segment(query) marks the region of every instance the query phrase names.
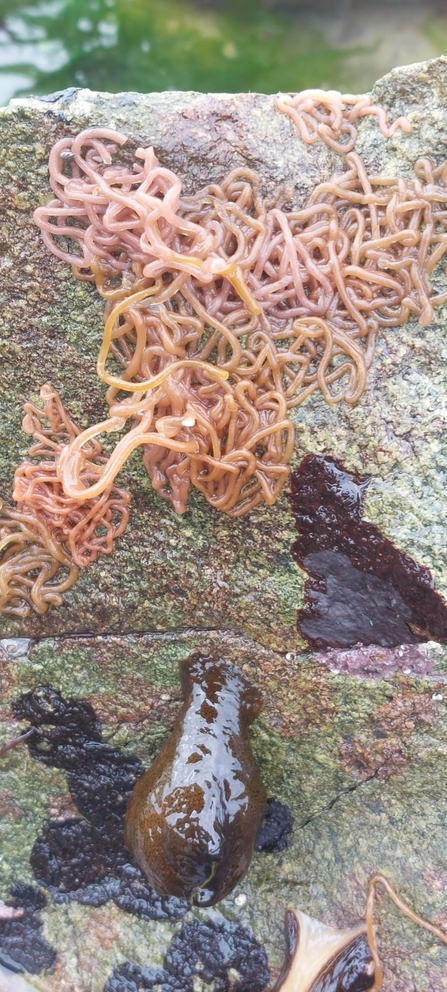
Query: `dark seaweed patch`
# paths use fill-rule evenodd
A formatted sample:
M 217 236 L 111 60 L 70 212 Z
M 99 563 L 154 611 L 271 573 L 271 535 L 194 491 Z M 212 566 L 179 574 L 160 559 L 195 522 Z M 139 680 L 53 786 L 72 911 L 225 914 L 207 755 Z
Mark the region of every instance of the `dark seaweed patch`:
M 26 720 L 37 730 L 28 743 L 30 754 L 42 763 L 65 770 L 71 795 L 84 819 L 71 819 L 46 822 L 32 849 L 31 862 L 37 880 L 48 888 L 56 902 L 76 901 L 97 907 L 112 899 L 124 910 L 144 919 L 178 919 L 189 909 L 188 902 L 172 897 L 164 899 L 155 893 L 138 867 L 132 863 L 123 841 L 124 815 L 127 803 L 136 782 L 145 770 L 139 760 L 105 744 L 102 740 L 101 727 L 91 706 L 82 700 L 72 699 L 66 700 L 51 686 L 43 685 L 22 696 L 12 704 L 17 719 Z
M 364 496 L 369 480 L 348 470 L 338 461 L 330 457 L 310 454 L 306 456 L 292 476 L 291 504 L 299 536 L 292 547 L 292 556 L 309 574 L 305 592 L 306 607 L 298 613 L 298 629 L 313 648 L 347 648 L 359 643 L 386 646 L 415 643 L 430 639 L 441 640 L 447 638 L 447 604 L 435 590 L 432 576 L 428 569 L 397 548 L 372 524 L 363 519 Z
M 225 991 L 228 987 L 228 972 L 233 969 L 240 976 L 234 984 L 234 992 L 258 992 L 267 985 L 269 978 L 266 953 L 247 929 L 237 924 L 226 921 L 217 923 L 212 921 L 203 922 L 196 919 L 184 923 L 178 933 L 174 936 L 165 959 L 165 967 L 178 977 L 201 977 L 207 984 L 215 980 L 215 992 Z
M 149 886 L 147 880 L 138 867 L 128 861 L 120 867 L 118 872 L 119 882 L 119 888 L 113 896 L 115 902 L 120 909 L 132 913 L 142 919 L 149 920 L 174 920 L 180 918 L 189 908 L 189 903 L 174 896 L 164 897 L 158 896 Z M 151 893 L 150 901 L 147 897 L 148 889 Z
M 66 901 L 66 897 L 72 895 L 78 901 L 90 903 L 90 895 L 93 905 L 101 905 L 114 895 L 117 888 L 115 870 L 121 852 L 117 847 L 116 843 L 104 844 L 104 837 L 100 830 L 84 820 L 72 819 L 64 821 L 47 821 L 44 825 L 41 833 L 34 845 L 31 856 L 31 863 L 37 879 L 50 887 L 57 901 Z
M 289 807 L 272 798 L 268 798 L 264 819 L 258 832 L 255 843 L 255 850 L 266 853 L 278 853 L 285 849 L 289 846 L 289 840 L 293 825 L 293 817 Z
M 410 622 L 413 614 L 393 586 L 372 574 L 362 572 L 352 566 L 347 556 L 332 551 L 324 551 L 306 556 L 303 563 L 310 575 L 306 588 L 307 610 L 302 612 L 299 625 L 300 633 L 316 646 L 330 645 L 346 648 L 358 643 L 390 646 L 416 642 L 418 638 L 411 631 Z
M 50 970 L 56 960 L 56 951 L 42 936 L 43 924 L 39 911 L 46 906 L 46 898 L 40 890 L 30 885 L 16 883 L 10 888 L 11 898 L 6 900 L 6 905 L 16 908 L 22 908 L 24 912 L 22 916 L 12 919 L 0 919 L 0 962 L 12 970 L 17 972 L 26 971 L 32 974 L 39 974 L 45 970 Z
M 98 907 L 113 899 L 120 909 L 147 920 L 173 920 L 181 918 L 189 908 L 188 902 L 174 897 L 161 897 L 156 894 L 139 868 L 133 862 L 123 843 L 124 815 L 127 803 L 135 784 L 145 769 L 136 757 L 127 755 L 103 742 L 101 727 L 91 706 L 83 700 L 73 699 L 65 700 L 57 690 L 48 685 L 42 685 L 23 695 L 13 703 L 14 715 L 21 720 L 27 720 L 36 731 L 28 742 L 30 754 L 39 762 L 65 770 L 72 799 L 84 818 L 69 818 L 65 820 L 47 820 L 32 849 L 31 863 L 36 879 L 48 888 L 56 902 L 63 903 L 71 900 Z M 260 829 L 255 849 L 273 852 L 285 849 L 292 825 L 290 809 L 270 798 L 267 805 L 266 817 Z
M 105 985 L 104 992 L 149 992 L 156 986 L 158 992 L 193 992 L 195 979 L 199 978 L 206 984 L 213 985 L 214 992 L 227 992 L 231 988 L 235 992 L 262 992 L 270 980 L 266 952 L 246 928 L 228 921 L 202 921 L 195 919 L 185 922 L 174 936 L 163 963 L 163 969 L 144 969 L 128 962 L 116 968 Z
M 185 986 L 184 981 L 180 986 L 174 976 L 168 976 L 164 969 L 151 969 L 143 968 L 129 962 L 125 963 L 117 967 L 107 981 L 104 987 L 104 992 L 151 992 L 156 987 L 157 992 L 189 992 L 192 987 L 189 983 Z

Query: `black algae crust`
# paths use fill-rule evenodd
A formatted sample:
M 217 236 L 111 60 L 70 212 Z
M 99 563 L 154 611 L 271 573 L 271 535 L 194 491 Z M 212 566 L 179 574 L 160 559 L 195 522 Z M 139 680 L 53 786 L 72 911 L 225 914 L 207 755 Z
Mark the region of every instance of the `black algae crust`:
M 189 908 L 189 903 L 174 896 L 162 897 L 156 894 L 150 887 L 147 880 L 138 867 L 128 861 L 119 868 L 119 883 L 117 891 L 113 896 L 115 903 L 124 911 L 132 913 L 142 919 L 149 920 L 176 920 L 182 917 Z M 148 890 L 150 894 L 150 899 L 148 899 Z
M 40 890 L 30 885 L 22 884 L 14 884 L 10 890 L 11 898 L 5 901 L 7 906 L 23 909 L 23 915 L 13 919 L 0 919 L 0 963 L 17 972 L 25 971 L 31 974 L 40 974 L 51 969 L 56 959 L 56 950 L 42 937 L 43 923 L 39 912 L 46 906 L 46 898 Z
M 360 643 L 390 647 L 433 639 L 447 640 L 447 603 L 435 590 L 432 576 L 429 569 L 395 547 L 376 526 L 363 519 L 364 496 L 370 479 L 348 471 L 340 461 L 328 456 L 308 454 L 291 476 L 291 505 L 299 535 L 292 547 L 292 557 L 310 574 L 305 587 L 305 608 L 298 612 L 298 630 L 313 649 L 348 648 Z
M 190 904 L 174 897 L 162 898 L 156 894 L 139 868 L 133 864 L 123 842 L 124 815 L 127 803 L 136 782 L 145 770 L 139 760 L 103 743 L 101 727 L 91 706 L 82 700 L 73 699 L 65 700 L 57 690 L 48 685 L 42 685 L 13 702 L 13 712 L 18 719 L 27 721 L 36 731 L 28 742 L 30 753 L 38 762 L 65 770 L 71 796 L 84 819 L 68 819 L 64 821 L 46 821 L 31 853 L 31 864 L 38 882 L 47 887 L 56 902 L 74 901 L 98 907 L 113 898 L 121 909 L 147 920 L 161 919 L 177 920 L 187 912 Z
M 41 833 L 32 850 L 31 863 L 37 879 L 67 895 L 85 889 L 104 881 L 104 897 L 106 894 L 107 882 L 114 874 L 118 853 L 114 844 L 100 846 L 104 838 L 100 831 L 84 820 L 71 819 L 61 822 L 46 821 Z M 105 899 L 98 903 L 95 898 L 95 904 L 101 904 Z
M 290 836 L 293 826 L 293 817 L 290 808 L 286 805 L 272 798 L 268 798 L 264 819 L 258 832 L 255 843 L 255 850 L 260 852 L 269 853 L 278 853 L 285 849 L 289 846 Z
M 65 770 L 71 795 L 84 819 L 47 820 L 32 849 L 31 862 L 37 880 L 48 888 L 56 902 L 74 901 L 98 907 L 111 899 L 123 910 L 145 920 L 179 920 L 190 908 L 188 902 L 174 897 L 162 898 L 155 893 L 138 867 L 133 863 L 123 843 L 124 814 L 129 797 L 144 768 L 136 757 L 128 756 L 103 743 L 100 725 L 91 706 L 81 700 L 65 699 L 50 685 L 42 685 L 13 702 L 14 715 L 36 729 L 27 744 L 34 759 L 47 765 Z M 105 992 L 193 992 L 195 979 L 199 978 L 218 992 L 262 992 L 270 980 L 266 952 L 248 930 L 232 922 L 194 919 L 185 923 L 174 936 L 161 969 L 142 968 L 129 962 L 117 967 L 105 985 Z M 45 904 L 45 898 L 39 890 L 28 887 L 33 896 L 32 909 L 33 943 L 23 936 L 22 920 L 0 921 L 0 935 L 6 935 L 0 946 L 4 952 L 30 972 L 50 967 L 56 954 L 37 933 L 42 925 L 37 911 Z M 277 851 L 286 847 L 293 822 L 289 808 L 270 798 L 256 844 L 258 850 Z M 17 905 L 26 905 L 14 889 Z M 6 938 L 10 933 L 14 935 L 15 943 Z
M 188 902 L 173 896 L 161 897 L 156 894 L 124 846 L 123 837 L 125 809 L 135 784 L 146 769 L 135 756 L 129 756 L 103 742 L 101 727 L 91 706 L 83 700 L 71 699 L 65 700 L 57 690 L 48 685 L 42 685 L 20 697 L 12 704 L 15 717 L 28 722 L 36 730 L 28 742 L 29 752 L 34 759 L 49 766 L 63 769 L 66 773 L 68 786 L 73 800 L 84 819 L 47 820 L 32 849 L 31 864 L 37 881 L 49 889 L 55 901 L 61 903 L 71 900 L 98 907 L 113 899 L 120 909 L 146 920 L 178 920 L 190 909 Z M 284 850 L 293 824 L 290 809 L 271 798 L 267 804 L 266 816 L 256 839 L 256 850 L 272 852 Z
M 257 992 L 267 985 L 269 978 L 266 953 L 248 930 L 234 923 L 225 922 L 219 923 L 195 920 L 185 923 L 174 937 L 165 959 L 165 966 L 178 977 L 200 977 L 209 984 L 215 979 L 215 992 L 225 992 L 229 984 L 228 972 L 231 968 L 240 976 L 234 985 L 235 992 Z
M 172 975 L 167 974 L 164 969 L 152 969 L 142 968 L 127 961 L 116 968 L 104 986 L 104 992 L 150 992 L 154 989 L 158 992 L 192 992 L 192 984 L 188 981 L 179 981 Z
M 251 992 L 263 992 L 269 981 L 268 961 L 265 951 L 248 930 L 241 926 L 227 921 L 217 922 L 194 919 L 183 924 L 178 933 L 174 935 L 169 949 L 165 957 L 162 969 L 144 969 L 128 962 L 116 968 L 104 987 L 104 992 L 145 992 L 156 988 L 158 992 L 193 992 L 195 979 L 199 978 L 206 984 L 213 985 L 213 992 Z

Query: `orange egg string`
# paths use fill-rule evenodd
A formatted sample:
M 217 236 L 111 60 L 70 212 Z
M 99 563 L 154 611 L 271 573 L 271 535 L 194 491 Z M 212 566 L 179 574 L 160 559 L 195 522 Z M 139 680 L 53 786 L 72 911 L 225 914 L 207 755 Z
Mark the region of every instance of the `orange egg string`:
M 59 606 L 63 603 L 63 594 L 77 581 L 79 569 L 57 543 L 46 526 L 33 515 L 21 511 L 5 508 L 0 505 L 0 612 L 13 614 L 22 618 L 27 617 L 32 610 L 39 614 L 44 614 L 50 605 Z
M 398 129 L 408 133 L 412 126 L 406 117 L 399 117 L 389 126 L 386 111 L 380 106 L 373 104 L 371 96 L 367 94 L 360 95 L 344 94 L 334 90 L 309 89 L 299 93 L 280 94 L 277 100 L 277 109 L 291 118 L 297 128 L 300 138 L 307 144 L 313 144 L 320 140 L 337 153 L 345 154 L 354 148 L 357 137 L 357 129 L 354 122 L 365 116 L 372 115 L 377 118 L 382 135 L 389 140 Z
M 57 392 L 47 383 L 41 390 L 43 409 L 29 403 L 25 404 L 24 430 L 33 436 L 35 442 L 29 450 L 29 455 L 15 471 L 13 494 L 17 509 L 0 509 L 0 611 L 26 617 L 32 610 L 42 614 L 52 605 L 62 605 L 64 592 L 73 585 L 79 575 L 79 567 L 84 567 L 96 560 L 98 554 L 111 554 L 116 537 L 123 533 L 128 521 L 130 494 L 111 485 L 105 488 L 99 497 L 90 497 L 81 503 L 66 496 L 57 474 L 59 455 L 81 431 L 67 415 Z M 92 484 L 106 460 L 99 442 L 93 440 L 86 449 L 90 464 L 83 477 L 85 484 Z
M 200 489 L 212 506 L 237 517 L 263 501 L 273 503 L 287 478 L 295 434 L 288 412 L 318 390 L 328 403 L 356 403 L 364 391 L 379 328 L 401 324 L 413 312 L 424 327 L 431 321 L 433 306 L 447 300 L 447 293 L 434 293 L 429 280 L 447 251 L 445 167 L 434 169 L 425 158 L 416 164 L 414 181 L 369 175 L 359 155 L 348 150 L 345 171 L 316 187 L 303 209 L 286 210 L 277 196 L 267 202 L 262 196 L 257 175 L 247 168 L 234 170 L 220 183 L 185 197 L 176 173 L 159 165 L 152 148 L 137 149 L 132 166 L 115 161 L 127 139 L 109 129 L 90 129 L 73 138 L 64 138 L 51 150 L 50 181 L 57 198 L 34 213 L 48 247 L 64 261 L 71 262 L 78 278 L 91 279 L 107 301 L 104 334 L 97 365 L 99 377 L 108 384 L 109 419 L 79 434 L 59 460 L 58 474 L 66 494 L 80 501 L 110 485 L 131 451 L 142 444 L 143 460 L 156 489 L 183 513 L 191 484 Z M 410 126 L 402 117 L 388 128 L 385 112 L 368 99 L 313 92 L 299 103 L 280 98 L 277 106 L 307 122 L 300 132 L 304 140 L 343 134 L 346 121 L 354 138 L 354 119 L 375 113 L 385 136 Z M 117 444 L 95 482 L 83 486 L 79 479 L 88 464 L 86 445 L 103 431 L 114 432 L 130 422 L 130 431 Z
M 380 873 L 376 873 L 369 879 L 366 909 L 366 930 L 368 942 L 374 965 L 374 983 L 371 987 L 370 992 L 380 992 L 383 981 L 383 969 L 378 952 L 376 934 L 374 923 L 374 916 L 378 885 L 382 886 L 400 911 L 414 923 L 436 936 L 442 943 L 447 944 L 447 933 L 422 918 L 403 901 L 395 891 L 386 877 Z
M 13 494 L 19 510 L 34 514 L 47 528 L 56 542 L 78 567 L 84 567 L 96 560 L 98 553 L 108 554 L 112 553 L 114 540 L 124 532 L 129 516 L 130 494 L 112 486 L 105 487 L 99 496 L 93 496 L 80 503 L 66 494 L 56 472 L 61 452 L 80 435 L 80 430 L 66 413 L 58 393 L 47 383 L 40 391 L 44 403 L 43 410 L 30 403 L 25 404 L 24 430 L 36 440 L 29 450 L 30 458 L 21 463 L 15 472 Z M 91 440 L 85 448 L 85 470 L 84 483 L 91 488 L 107 460 L 98 441 Z
M 411 127 L 404 117 L 388 125 L 385 111 L 367 98 L 316 90 L 277 98 L 277 109 L 292 118 L 303 142 L 324 141 L 343 156 L 343 171 L 314 189 L 304 206 L 292 209 L 284 191 L 264 198 L 257 174 L 247 168 L 234 169 L 221 181 L 191 195 L 183 194 L 181 178 L 159 163 L 152 148 L 138 148 L 131 158 L 123 135 L 108 128 L 92 128 L 57 142 L 49 155 L 50 182 L 55 198 L 34 213 L 46 245 L 58 258 L 72 265 L 76 279 L 93 282 L 106 302 L 103 339 L 96 364 L 99 377 L 107 386 L 108 418 L 82 431 L 61 434 L 49 459 L 42 449 L 39 458 L 52 464 L 44 483 L 30 464 L 16 472 L 15 497 L 43 519 L 74 561 L 83 566 L 111 545 L 126 523 L 125 499 L 110 487 L 132 451 L 139 446 L 154 487 L 180 513 L 185 511 L 191 486 L 199 489 L 212 506 L 232 516 L 244 515 L 262 502 L 273 505 L 289 475 L 295 433 L 289 411 L 319 392 L 327 403 L 356 403 L 364 391 L 380 328 L 398 326 L 413 314 L 424 327 L 431 322 L 434 307 L 446 301 L 443 267 L 447 244 L 447 167 L 420 158 L 411 179 L 370 174 L 354 149 L 359 118 L 374 115 L 385 138 Z M 122 433 L 107 457 L 101 452 L 100 434 Z M 104 512 L 105 534 L 99 541 L 97 521 Z M 74 530 L 63 523 L 79 510 Z

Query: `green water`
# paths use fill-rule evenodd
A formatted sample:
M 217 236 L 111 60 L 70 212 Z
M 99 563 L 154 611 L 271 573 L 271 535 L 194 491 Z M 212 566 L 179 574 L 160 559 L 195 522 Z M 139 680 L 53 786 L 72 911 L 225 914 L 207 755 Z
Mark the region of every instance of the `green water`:
M 319 86 L 361 90 L 368 89 L 378 75 L 392 67 L 393 53 L 386 54 L 390 31 L 395 31 L 396 11 L 403 24 L 396 40 L 400 63 L 439 54 L 447 44 L 447 17 L 426 2 L 422 18 L 419 4 L 383 0 L 383 18 L 379 4 L 363 6 L 347 0 L 322 5 L 324 9 L 303 9 L 298 0 L 281 11 L 272 0 L 247 0 L 220 0 L 200 6 L 193 0 L 43 0 L 35 4 L 0 0 L 0 103 L 22 93 L 47 93 L 73 85 L 112 91 L 133 90 L 195 89 L 205 91 L 247 91 L 271 92 Z

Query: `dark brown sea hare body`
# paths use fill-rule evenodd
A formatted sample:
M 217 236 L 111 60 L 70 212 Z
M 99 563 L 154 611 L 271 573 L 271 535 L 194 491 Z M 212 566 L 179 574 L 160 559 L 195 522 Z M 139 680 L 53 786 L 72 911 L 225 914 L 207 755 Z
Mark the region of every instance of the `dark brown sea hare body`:
M 158 894 L 191 897 L 202 905 L 212 905 L 229 893 L 246 872 L 252 855 L 255 839 L 265 811 L 266 795 L 250 746 L 247 729 L 262 709 L 262 695 L 235 666 L 214 656 L 195 653 L 182 663 L 182 682 L 185 701 L 169 739 L 154 763 L 135 786 L 126 811 L 125 838 L 127 846 Z

